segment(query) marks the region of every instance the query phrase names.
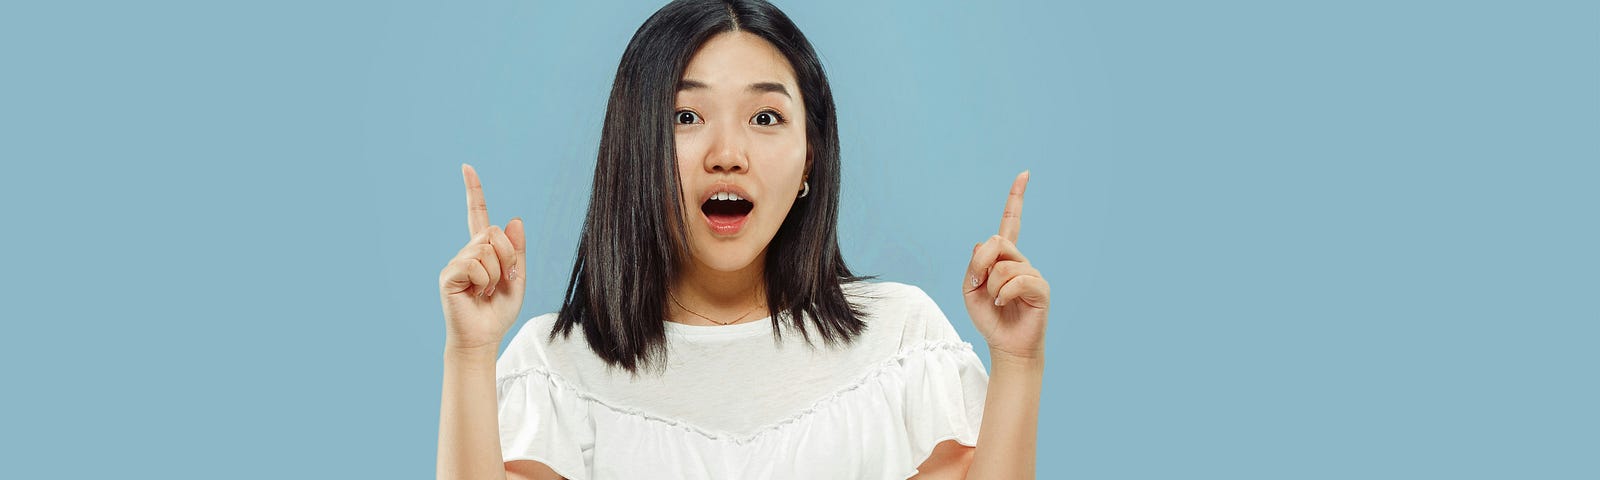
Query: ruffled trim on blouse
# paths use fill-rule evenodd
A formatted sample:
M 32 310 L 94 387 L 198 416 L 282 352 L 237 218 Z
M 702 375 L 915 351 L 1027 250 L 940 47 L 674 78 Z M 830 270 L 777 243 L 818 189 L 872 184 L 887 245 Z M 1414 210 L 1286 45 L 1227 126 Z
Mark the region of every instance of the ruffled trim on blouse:
M 938 443 L 953 439 L 966 446 L 976 446 L 988 381 L 985 369 L 967 342 L 930 341 L 902 350 L 847 385 L 789 417 L 745 434 L 708 430 L 683 421 L 608 402 L 576 387 L 573 383 L 541 366 L 505 374 L 497 379 L 503 460 L 537 460 L 571 480 L 588 480 L 592 476 L 607 478 L 632 471 L 610 462 L 633 457 L 608 453 L 661 448 L 673 453 L 656 456 L 683 459 L 677 467 L 696 472 L 721 471 L 726 465 L 720 461 L 727 456 L 756 459 L 732 474 L 762 476 L 761 472 L 782 476 L 802 472 L 820 460 L 849 466 L 854 473 L 899 480 L 910 477 Z M 651 470 L 658 479 L 672 471 L 673 466 L 653 465 Z M 606 475 L 588 471 L 597 453 Z M 839 440 L 866 444 L 841 445 Z

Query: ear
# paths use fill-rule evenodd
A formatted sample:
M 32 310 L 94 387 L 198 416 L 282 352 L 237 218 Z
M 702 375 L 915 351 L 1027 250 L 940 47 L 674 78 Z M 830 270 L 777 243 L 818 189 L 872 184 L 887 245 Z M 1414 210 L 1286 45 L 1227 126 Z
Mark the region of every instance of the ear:
M 813 153 L 810 145 L 808 142 L 807 146 L 807 150 L 805 166 L 803 172 L 803 179 L 808 179 L 810 173 L 812 169 L 813 163 Z

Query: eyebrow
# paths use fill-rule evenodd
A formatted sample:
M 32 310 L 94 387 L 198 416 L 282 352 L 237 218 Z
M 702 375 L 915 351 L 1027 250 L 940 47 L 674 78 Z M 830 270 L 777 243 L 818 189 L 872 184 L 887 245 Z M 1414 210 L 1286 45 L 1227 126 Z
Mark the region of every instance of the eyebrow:
M 767 93 L 769 92 L 781 94 L 792 99 L 792 97 L 783 84 L 775 82 L 757 82 L 751 84 L 746 87 L 746 92 L 757 93 Z M 704 89 L 709 88 L 707 84 L 696 80 L 688 79 L 684 79 L 679 82 L 678 91 Z

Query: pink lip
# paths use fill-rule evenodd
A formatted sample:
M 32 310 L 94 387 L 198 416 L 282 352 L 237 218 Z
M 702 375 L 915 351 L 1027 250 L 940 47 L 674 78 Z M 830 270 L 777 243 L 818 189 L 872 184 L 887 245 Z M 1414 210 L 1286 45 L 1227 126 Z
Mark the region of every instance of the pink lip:
M 742 228 L 746 221 L 753 213 L 753 210 L 752 213 L 740 217 L 736 220 L 729 222 L 720 222 L 712 219 L 704 214 L 702 214 L 711 230 L 718 235 L 729 236 L 737 234 Z
M 747 200 L 754 202 L 753 197 L 747 191 L 736 185 L 729 183 L 723 183 L 719 182 L 709 187 L 703 191 L 700 201 L 697 205 L 703 204 L 710 199 L 713 194 L 720 192 L 729 192 L 734 193 Z
M 714 220 L 702 212 L 702 217 L 713 232 L 720 236 L 731 236 L 737 234 L 749 218 L 754 214 L 754 209 L 751 212 L 735 220 L 726 222 Z M 703 191 L 699 206 L 710 200 L 711 196 L 719 192 L 729 192 L 734 193 L 750 202 L 754 203 L 753 196 L 739 186 L 729 183 L 718 182 Z

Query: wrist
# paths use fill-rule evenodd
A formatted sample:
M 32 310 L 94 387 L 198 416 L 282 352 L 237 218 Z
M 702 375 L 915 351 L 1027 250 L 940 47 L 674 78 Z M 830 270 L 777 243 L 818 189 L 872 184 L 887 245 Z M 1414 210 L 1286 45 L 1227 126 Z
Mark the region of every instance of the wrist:
M 1042 351 L 1022 353 L 1010 352 L 991 347 L 990 354 L 992 368 L 999 370 L 1010 370 L 1030 372 L 1042 372 L 1045 363 Z
M 492 344 L 477 346 L 461 346 L 447 345 L 444 351 L 445 362 L 477 364 L 487 363 L 492 364 L 496 361 L 498 354 L 498 345 Z

